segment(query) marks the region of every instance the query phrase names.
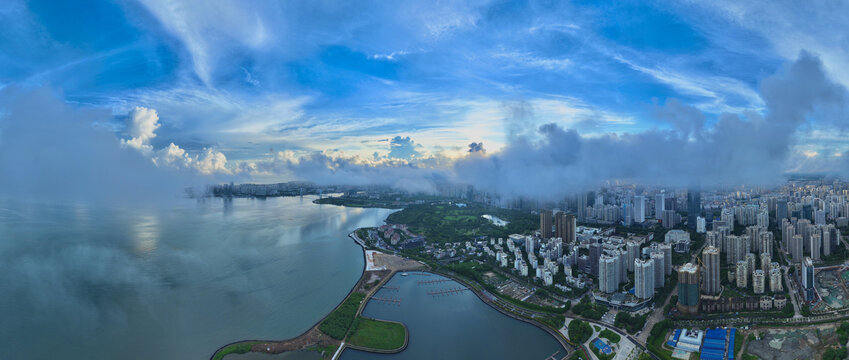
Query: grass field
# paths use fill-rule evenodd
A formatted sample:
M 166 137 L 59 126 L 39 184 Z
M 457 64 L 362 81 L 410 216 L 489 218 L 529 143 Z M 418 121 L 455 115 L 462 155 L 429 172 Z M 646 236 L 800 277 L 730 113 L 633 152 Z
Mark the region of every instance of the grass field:
M 353 322 L 358 309 L 361 302 L 366 295 L 362 293 L 356 292 L 352 294 L 320 324 L 319 329 L 326 334 L 338 340 L 344 339 Z
M 225 347 L 220 350 L 213 355 L 213 360 L 222 360 L 226 355 L 231 354 L 242 354 L 246 353 L 250 351 L 252 345 L 259 342 L 244 342 L 242 343 L 232 344 Z
M 372 349 L 389 350 L 394 350 L 403 346 L 406 336 L 406 330 L 404 326 L 398 323 L 382 321 L 359 317 L 352 327 L 352 333 L 348 340 L 350 344 Z

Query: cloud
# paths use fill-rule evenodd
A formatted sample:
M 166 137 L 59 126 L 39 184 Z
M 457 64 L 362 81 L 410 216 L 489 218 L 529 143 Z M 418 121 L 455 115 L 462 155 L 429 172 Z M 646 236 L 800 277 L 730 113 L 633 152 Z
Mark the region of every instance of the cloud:
M 420 157 L 422 155 L 419 151 L 422 145 L 418 145 L 408 136 L 406 137 L 396 136 L 390 139 L 390 151 L 388 155 L 389 158 L 411 160 Z
M 470 143 L 468 147 L 469 147 L 468 152 L 471 153 L 485 153 L 486 151 L 484 147 L 483 146 L 483 142 L 473 142 L 471 143 Z
M 126 140 L 122 139 L 121 143 L 126 146 L 131 147 L 143 152 L 150 152 L 153 148 L 149 143 L 150 140 L 156 137 L 155 131 L 160 127 L 159 118 L 155 110 L 142 107 L 135 107 L 130 113 L 127 118 L 127 133 L 130 139 Z
M 0 91 L 0 175 L 0 195 L 61 201 L 152 201 L 166 199 L 181 195 L 183 187 L 191 185 L 197 180 L 187 175 L 166 171 L 161 171 L 146 157 L 134 150 L 124 149 L 117 137 L 105 125 L 112 116 L 104 110 L 78 109 L 65 104 L 47 89 L 25 90 L 11 87 Z M 145 125 L 131 131 L 140 139 L 150 135 L 151 113 L 140 112 L 135 114 Z

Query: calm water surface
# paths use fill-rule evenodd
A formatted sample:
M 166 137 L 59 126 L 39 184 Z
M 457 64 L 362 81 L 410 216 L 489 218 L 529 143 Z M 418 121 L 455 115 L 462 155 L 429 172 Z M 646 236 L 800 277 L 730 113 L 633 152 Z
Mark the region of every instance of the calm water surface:
M 426 276 L 411 272 L 409 276 L 394 276 L 386 285 L 399 287 L 398 291 L 382 288 L 375 297 L 401 299 L 401 305 L 388 305 L 372 299 L 364 310 L 364 316 L 402 322 L 407 325 L 410 337 L 408 347 L 398 354 L 381 355 L 346 349 L 341 356 L 341 360 L 382 359 L 391 360 L 416 359 L 544 359 L 558 351 L 562 357 L 566 352 L 556 339 L 544 331 L 532 325 L 507 317 L 484 303 L 472 293 L 468 291 L 448 296 L 430 296 L 427 292 L 464 287 L 453 281 L 430 284 L 419 284 L 419 282 L 446 278 L 434 275 Z
M 356 227 L 380 225 L 392 210 L 312 205 L 313 196 L 260 199 L 235 199 L 183 200 L 169 206 L 152 208 L 37 204 L 0 200 L 0 359 L 207 359 L 220 345 L 239 339 L 283 339 L 301 334 L 338 304 L 361 275 L 363 261 L 360 248 L 346 235 Z

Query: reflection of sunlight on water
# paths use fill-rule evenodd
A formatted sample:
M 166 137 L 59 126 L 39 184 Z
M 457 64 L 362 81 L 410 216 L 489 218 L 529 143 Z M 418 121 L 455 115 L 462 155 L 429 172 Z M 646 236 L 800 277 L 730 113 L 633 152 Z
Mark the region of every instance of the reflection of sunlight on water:
M 137 222 L 132 224 L 133 250 L 137 255 L 146 256 L 150 255 L 157 249 L 159 238 L 159 225 L 156 216 L 146 215 L 144 216 L 140 216 Z

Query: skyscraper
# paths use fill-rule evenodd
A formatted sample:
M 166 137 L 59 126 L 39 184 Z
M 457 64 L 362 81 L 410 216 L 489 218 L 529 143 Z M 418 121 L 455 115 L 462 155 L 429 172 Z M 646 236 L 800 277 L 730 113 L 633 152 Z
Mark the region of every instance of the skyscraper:
M 544 239 L 550 239 L 552 236 L 552 212 L 549 210 L 540 210 L 540 236 Z
M 698 312 L 698 307 L 700 298 L 699 283 L 699 268 L 695 265 L 691 263 L 686 263 L 679 269 L 678 276 L 678 308 L 681 313 L 688 314 L 694 314 Z
M 719 294 L 721 289 L 720 286 L 720 254 L 719 249 L 713 246 L 707 246 L 703 251 L 702 256 L 702 260 L 705 270 L 704 293 L 708 295 L 714 296 Z
M 664 209 L 665 211 L 665 194 L 663 193 L 658 193 L 655 197 L 655 218 L 659 220 L 662 220 Z
M 815 296 L 814 281 L 814 275 L 815 271 L 812 259 L 806 256 L 802 262 L 802 272 L 801 274 L 803 291 L 805 299 L 805 301 L 810 301 L 814 300 Z
M 645 222 L 645 196 L 635 196 L 634 201 L 634 223 L 641 223 Z
M 655 287 L 654 284 L 654 262 L 650 259 L 635 259 L 633 265 L 635 272 L 635 296 L 640 299 L 647 299 L 653 296 Z
M 694 188 L 688 189 L 688 226 L 692 229 L 696 229 L 697 219 L 696 219 L 701 213 L 701 196 L 700 191 Z
M 582 222 L 585 221 L 587 211 L 588 201 L 588 196 L 587 192 L 582 192 L 578 194 L 577 215 L 577 219 Z
M 589 245 L 589 256 L 588 260 L 590 263 L 590 273 L 595 276 L 599 276 L 599 260 L 601 256 L 602 246 L 594 241 Z
M 777 201 L 776 208 L 776 219 L 777 223 L 781 224 L 781 220 L 786 219 L 788 215 L 788 201 L 785 199 L 781 199 Z

